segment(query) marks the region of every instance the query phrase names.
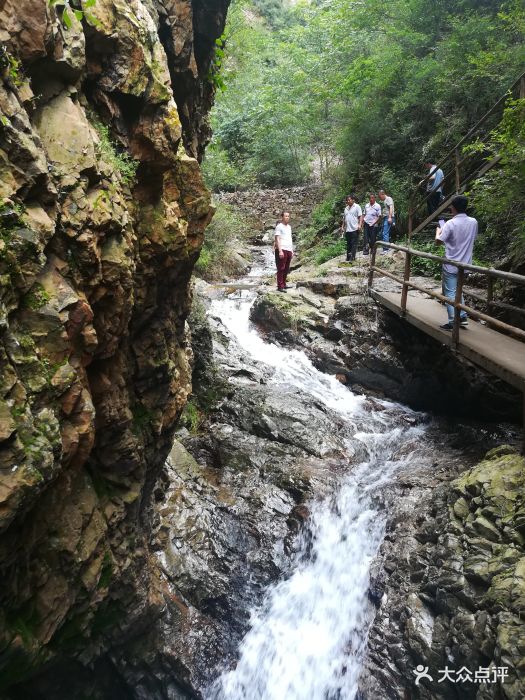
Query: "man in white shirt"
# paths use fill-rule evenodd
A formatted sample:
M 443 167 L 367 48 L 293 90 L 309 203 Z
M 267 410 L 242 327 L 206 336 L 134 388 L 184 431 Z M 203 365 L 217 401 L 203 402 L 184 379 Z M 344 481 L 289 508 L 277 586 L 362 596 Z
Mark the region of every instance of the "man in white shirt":
M 377 239 L 378 223 L 381 216 L 381 207 L 376 201 L 375 194 L 369 194 L 369 203 L 365 204 L 364 219 L 364 240 L 363 255 L 368 255 L 370 248 L 374 246 Z
M 357 204 L 355 195 L 349 195 L 346 201 L 347 203 L 343 215 L 343 220 L 341 226 L 341 231 L 345 233 L 346 245 L 346 262 L 355 261 L 357 251 L 359 232 L 363 227 L 363 219 L 362 210 L 359 204 Z
M 452 200 L 450 208 L 454 218 L 446 222 L 442 229 L 437 227 L 435 239 L 437 243 L 445 245 L 445 258 L 469 264 L 472 264 L 473 248 L 478 231 L 478 222 L 472 217 L 466 216 L 468 201 L 465 196 L 459 195 Z M 444 263 L 442 273 L 442 284 L 444 296 L 455 301 L 458 275 L 458 268 L 452 264 Z M 440 326 L 442 330 L 452 331 L 455 313 L 453 305 L 447 304 L 448 322 Z M 460 324 L 463 328 L 468 327 L 468 318 L 465 311 L 460 311 Z M 463 295 L 460 302 L 464 304 Z
M 277 269 L 277 290 L 280 292 L 286 292 L 287 286 L 286 282 L 291 260 L 293 256 L 293 250 L 292 233 L 290 223 L 290 213 L 284 210 L 281 215 L 281 222 L 278 223 L 275 230 L 275 258 Z
M 386 194 L 385 190 L 379 190 L 378 196 L 382 203 L 382 215 L 383 219 L 382 226 L 382 238 L 383 242 L 390 242 L 390 231 L 395 222 L 395 210 L 393 198 Z M 383 246 L 383 253 L 388 253 L 389 249 Z

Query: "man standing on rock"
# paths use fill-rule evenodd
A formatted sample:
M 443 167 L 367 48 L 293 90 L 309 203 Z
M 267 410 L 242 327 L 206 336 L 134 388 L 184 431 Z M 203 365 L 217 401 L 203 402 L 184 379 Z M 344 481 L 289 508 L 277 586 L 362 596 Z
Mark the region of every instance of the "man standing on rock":
M 365 204 L 364 223 L 364 240 L 363 255 L 368 255 L 370 248 L 374 246 L 377 239 L 378 223 L 381 216 L 381 207 L 376 201 L 375 194 L 369 194 L 369 203 Z
M 382 225 L 382 238 L 383 242 L 390 242 L 390 232 L 395 220 L 394 218 L 395 214 L 394 202 L 392 197 L 386 194 L 385 190 L 380 190 L 378 194 L 382 204 L 382 214 L 383 218 Z M 388 253 L 389 249 L 383 246 L 383 254 Z
M 445 257 L 449 259 L 454 260 L 468 264 L 472 264 L 473 248 L 478 231 L 478 222 L 472 217 L 466 216 L 468 201 L 465 196 L 459 195 L 452 200 L 450 208 L 452 213 L 452 218 L 444 224 L 443 228 L 437 227 L 435 239 L 437 243 L 445 245 Z M 458 268 L 451 264 L 443 263 L 442 278 L 443 295 L 449 299 L 455 300 L 457 287 L 458 273 Z M 444 330 L 453 331 L 455 312 L 453 305 L 447 304 L 448 322 L 439 327 Z M 464 328 L 468 326 L 468 318 L 465 311 L 460 311 L 460 326 Z M 460 302 L 464 304 L 463 294 Z
M 277 269 L 277 290 L 280 292 L 286 292 L 287 286 L 287 277 L 293 253 L 292 233 L 290 223 L 290 213 L 284 210 L 281 215 L 281 222 L 278 223 L 275 230 L 275 258 Z
M 341 231 L 345 231 L 346 245 L 346 262 L 355 261 L 357 251 L 359 232 L 363 227 L 363 219 L 362 210 L 359 204 L 357 204 L 355 195 L 349 195 L 346 200 L 347 204 L 343 214 L 343 221 L 341 225 Z

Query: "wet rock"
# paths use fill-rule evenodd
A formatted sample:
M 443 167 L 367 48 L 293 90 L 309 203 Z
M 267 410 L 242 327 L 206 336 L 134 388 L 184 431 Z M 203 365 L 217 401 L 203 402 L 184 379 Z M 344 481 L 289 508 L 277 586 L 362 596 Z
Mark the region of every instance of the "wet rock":
M 519 421 L 521 399 L 518 392 L 453 353 L 385 309 L 378 308 L 366 293 L 366 270 L 361 261 L 347 270 L 341 266 L 338 258 L 315 269 L 303 266 L 288 278 L 297 285 L 285 295 L 264 291 L 260 292 L 252 310 L 252 318 L 269 337 L 280 344 L 299 347 L 306 352 L 316 367 L 328 373 L 340 376 L 353 391 L 372 393 L 399 401 L 419 410 L 428 410 L 448 416 L 451 411 L 463 418 L 499 421 L 504 420 Z M 435 286 L 434 281 L 427 278 L 417 278 L 418 283 L 431 288 Z M 390 280 L 380 279 L 377 285 L 389 288 Z
M 420 527 L 410 519 L 406 525 L 415 536 L 410 558 L 406 560 L 403 539 L 387 539 L 382 548 L 385 561 L 395 560 L 396 565 L 386 582 L 380 607 L 371 629 L 369 651 L 361 683 L 364 698 L 380 697 L 405 698 L 407 693 L 416 698 L 448 698 L 452 686 L 437 683 L 439 671 L 447 666 L 458 672 L 463 665 L 473 673 L 480 667 L 503 666 L 507 667 L 508 679 L 482 686 L 471 684 L 462 685 L 462 697 L 471 698 L 519 697 L 524 690 L 521 667 L 525 636 L 518 620 L 524 609 L 523 545 L 517 544 L 509 533 L 500 532 L 495 540 L 495 527 L 480 513 L 492 510 L 497 502 L 500 519 L 513 524 L 518 516 L 525 475 L 525 460 L 507 447 L 488 453 L 483 461 L 454 480 L 449 488 L 428 496 L 418 505 L 426 522 Z M 427 666 L 435 681 L 427 687 L 414 685 L 414 668 L 419 664 Z M 384 640 L 394 636 L 398 643 L 395 654 L 385 646 Z M 438 536 L 430 542 L 420 532 L 428 527 Z M 477 522 L 479 526 L 471 533 L 468 526 Z M 430 496 L 434 507 L 430 509 L 428 503 Z M 389 660 L 385 667 L 383 654 Z

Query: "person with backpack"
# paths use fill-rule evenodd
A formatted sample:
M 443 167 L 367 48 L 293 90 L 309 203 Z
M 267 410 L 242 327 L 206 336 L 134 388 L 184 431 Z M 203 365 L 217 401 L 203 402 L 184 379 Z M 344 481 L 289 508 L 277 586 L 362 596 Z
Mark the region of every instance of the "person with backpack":
M 293 249 L 292 232 L 290 224 L 290 213 L 287 211 L 282 211 L 281 216 L 281 220 L 277 225 L 275 231 L 274 240 L 275 258 L 277 270 L 277 291 L 282 292 L 286 292 L 287 288 L 287 278 L 293 253 Z
M 361 207 L 356 201 L 355 195 L 348 195 L 346 202 L 346 206 L 343 213 L 343 218 L 341 228 L 342 235 L 344 231 L 346 242 L 346 261 L 350 262 L 355 260 L 358 246 L 359 232 L 363 227 L 363 216 Z

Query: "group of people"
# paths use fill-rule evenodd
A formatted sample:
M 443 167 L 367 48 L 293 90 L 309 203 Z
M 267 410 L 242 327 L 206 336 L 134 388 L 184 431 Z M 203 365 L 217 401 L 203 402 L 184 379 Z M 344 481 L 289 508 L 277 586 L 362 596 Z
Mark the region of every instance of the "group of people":
M 383 242 L 389 241 L 390 230 L 395 221 L 395 212 L 393 199 L 382 190 L 378 193 L 382 206 L 376 202 L 375 195 L 371 194 L 363 212 L 354 195 L 348 195 L 341 228 L 345 232 L 347 247 L 347 261 L 355 260 L 358 245 L 359 231 L 364 230 L 364 255 L 368 254 L 371 247 L 375 245 L 380 224 Z M 451 201 L 450 210 L 452 216 L 447 222 L 441 221 L 436 230 L 435 242 L 445 246 L 445 256 L 448 260 L 470 264 L 472 260 L 474 243 L 478 233 L 478 223 L 476 219 L 467 215 L 468 199 L 462 195 L 458 195 Z M 275 258 L 277 269 L 277 290 L 284 293 L 288 289 L 287 278 L 294 252 L 289 211 L 282 211 L 281 220 L 276 226 L 274 241 Z M 455 302 L 458 280 L 458 267 L 451 263 L 444 263 L 442 271 L 442 286 L 443 296 Z M 448 319 L 440 328 L 447 331 L 453 331 L 455 310 L 453 304 L 446 304 Z M 460 327 L 464 328 L 468 327 L 468 318 L 465 310 L 460 311 Z M 462 295 L 461 304 L 465 303 Z
M 353 262 L 356 258 L 360 231 L 363 231 L 363 255 L 369 255 L 370 249 L 374 246 L 380 234 L 383 242 L 389 242 L 391 229 L 395 224 L 395 208 L 393 198 L 383 190 L 379 190 L 378 196 L 381 204 L 377 203 L 375 193 L 369 193 L 369 201 L 362 210 L 354 194 L 348 195 L 341 223 L 341 235 L 345 235 L 346 243 L 346 262 Z M 388 253 L 388 248 L 384 247 L 382 253 Z

